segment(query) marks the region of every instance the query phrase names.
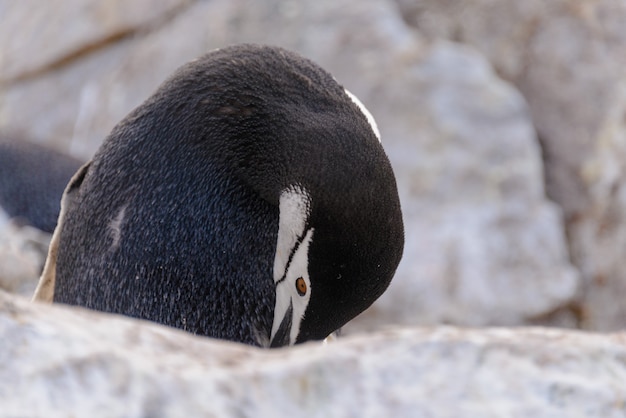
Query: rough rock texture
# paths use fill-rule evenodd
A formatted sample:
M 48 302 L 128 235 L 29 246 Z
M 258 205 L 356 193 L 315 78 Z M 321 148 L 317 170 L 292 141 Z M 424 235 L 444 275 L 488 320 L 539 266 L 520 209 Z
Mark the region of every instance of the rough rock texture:
M 153 324 L 65 307 L 32 304 L 23 299 L 0 292 L 0 417 L 101 416 L 149 416 L 350 417 L 430 417 L 618 417 L 626 414 L 626 334 L 597 335 L 578 332 L 538 329 L 508 329 L 464 330 L 455 328 L 403 329 L 341 339 L 327 345 L 311 344 L 288 349 L 266 350 L 201 338 Z
M 626 3 L 620 0 L 607 0 L 572 2 L 564 0 L 550 1 L 480 0 L 468 2 L 429 0 L 396 0 L 407 22 L 432 39 L 447 38 L 473 45 L 491 61 L 499 73 L 519 87 L 529 104 L 533 121 L 543 145 L 549 195 L 563 208 L 567 222 L 567 231 L 572 259 L 581 272 L 584 284 L 579 303 L 581 326 L 594 329 L 620 329 L 626 325 L 626 259 L 624 255 L 626 244 L 626 86 Z
M 499 79 L 482 57 L 464 46 L 444 41 L 426 41 L 406 25 L 393 0 L 354 1 L 344 0 L 305 2 L 217 0 L 208 2 L 193 2 L 177 8 L 158 24 L 120 38 L 101 34 L 104 25 L 96 25 L 93 34 L 84 34 L 85 43 L 71 36 L 72 47 L 59 47 L 65 57 L 53 69 L 8 85 L 5 93 L 2 123 L 35 137 L 44 138 L 87 159 L 115 123 L 146 98 L 163 79 L 184 62 L 215 47 L 246 41 L 275 44 L 299 51 L 328 69 L 369 107 L 379 122 L 384 142 L 396 171 L 406 220 L 406 252 L 390 290 L 371 311 L 346 329 L 371 329 L 384 325 L 446 322 L 475 325 L 490 324 L 516 324 L 534 320 L 569 304 L 578 289 L 578 274 L 569 264 L 559 210 L 544 198 L 540 151 L 524 100 L 511 86 Z M 28 55 L 38 56 L 39 43 L 25 44 L 22 68 L 42 68 L 49 64 L 28 64 Z M 15 4 L 0 16 L 0 27 L 13 20 L 20 7 Z M 86 48 L 95 39 L 104 39 L 97 48 Z M 69 54 L 69 50 L 85 50 L 84 54 Z M 145 16 L 159 15 L 157 8 Z M 92 7 L 105 7 L 102 0 Z M 80 8 L 71 13 L 88 13 Z
M 118 0 L 87 2 L 80 0 L 63 0 L 45 2 L 34 7 L 25 2 L 1 1 L 2 24 L 0 28 L 0 49 L 2 53 L 0 64 L 0 83 L 22 80 L 39 76 L 45 72 L 52 71 L 79 57 L 108 43 L 114 42 L 159 23 L 189 3 L 187 0 L 137 0 L 130 2 Z
M 494 324 L 516 324 L 533 319 L 569 303 L 577 291 L 577 273 L 568 266 L 558 209 L 545 199 L 541 173 L 540 154 L 524 101 L 516 91 L 496 77 L 486 62 L 472 51 L 444 42 L 433 42 L 413 63 L 395 66 L 396 78 L 383 73 L 373 86 L 387 91 L 377 96 L 405 111 L 381 113 L 381 124 L 394 128 L 387 148 L 394 161 L 406 220 L 407 239 L 404 262 L 389 290 L 363 319 L 407 324 L 444 322 L 475 325 Z
M 32 227 L 11 221 L 6 213 L 0 209 L 0 290 L 16 293 L 30 298 L 35 290 L 44 262 L 50 240 L 50 235 Z

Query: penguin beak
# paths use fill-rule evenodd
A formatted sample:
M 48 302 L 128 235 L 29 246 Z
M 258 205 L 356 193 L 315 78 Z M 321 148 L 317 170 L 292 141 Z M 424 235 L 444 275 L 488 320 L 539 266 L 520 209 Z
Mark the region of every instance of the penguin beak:
M 289 345 L 290 343 L 290 336 L 292 324 L 293 310 L 293 304 L 290 300 L 289 306 L 284 315 L 281 321 L 280 325 L 278 329 L 273 337 L 270 342 L 270 348 L 276 348 Z

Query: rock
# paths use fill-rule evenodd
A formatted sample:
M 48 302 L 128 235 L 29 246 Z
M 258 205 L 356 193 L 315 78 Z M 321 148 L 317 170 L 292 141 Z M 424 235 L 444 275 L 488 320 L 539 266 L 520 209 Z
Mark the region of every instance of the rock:
M 389 128 L 395 133 L 388 148 L 396 171 L 405 217 L 407 235 L 404 260 L 389 290 L 373 308 L 363 316 L 368 330 L 373 323 L 434 323 L 443 322 L 468 325 L 517 324 L 533 320 L 570 303 L 578 289 L 578 274 L 568 263 L 560 211 L 546 199 L 541 174 L 541 156 L 526 105 L 522 97 L 508 84 L 498 79 L 486 62 L 472 51 L 450 43 L 435 41 L 410 64 L 394 66 L 395 77 L 381 71 L 381 76 L 364 95 L 366 103 L 374 102 L 375 92 L 382 103 L 394 103 L 395 111 L 383 111 L 373 106 L 383 133 Z
M 0 290 L 19 294 L 30 298 L 35 289 L 44 264 L 50 239 L 50 235 L 35 228 L 12 221 L 5 212 L 0 209 Z
M 4 53 L 0 64 L 0 84 L 16 80 L 22 80 L 40 75 L 47 71 L 52 71 L 79 56 L 89 54 L 95 50 L 144 30 L 173 14 L 188 4 L 188 0 L 140 0 L 129 2 L 118 0 L 102 0 L 87 2 L 76 0 L 52 0 L 41 4 L 34 8 L 11 1 L 0 1 L 0 49 Z
M 451 42 L 426 40 L 405 24 L 393 1 L 327 0 L 308 2 L 214 0 L 210 2 L 194 2 L 152 28 L 65 62 L 54 70 L 9 86 L 5 92 L 5 122 L 38 137 L 47 137 L 62 148 L 87 159 L 116 122 L 142 101 L 178 66 L 210 49 L 232 43 L 249 41 L 275 44 L 298 51 L 328 69 L 369 107 L 380 125 L 384 143 L 396 171 L 405 216 L 407 241 L 404 259 L 388 292 L 368 313 L 346 328 L 346 333 L 393 324 L 429 324 L 441 322 L 476 325 L 491 324 L 517 324 L 535 320 L 570 304 L 580 284 L 577 273 L 568 262 L 560 211 L 545 199 L 540 152 L 524 99 L 492 71 L 488 63 L 472 49 Z M 33 124 L 31 113 L 42 117 Z
M 427 0 L 396 0 L 407 21 L 428 37 L 436 38 L 445 37 L 472 45 L 488 57 L 500 74 L 517 85 L 529 104 L 533 122 L 543 145 L 548 193 L 563 209 L 566 216 L 571 258 L 582 273 L 583 286 L 579 303 L 581 326 L 598 330 L 621 329 L 626 323 L 626 306 L 622 302 L 626 296 L 626 260 L 624 256 L 626 229 L 626 124 L 624 117 L 626 106 L 626 75 L 623 70 L 626 65 L 626 3 L 620 0 L 603 0 L 591 2 L 544 1 L 482 0 L 462 3 Z
M 0 61 L 0 128 L 4 125 L 34 138 L 45 138 L 76 156 L 86 159 L 94 152 L 95 146 L 121 117 L 116 112 L 103 131 L 93 132 L 91 147 L 84 146 L 84 137 L 92 127 L 84 117 L 85 112 L 107 113 L 106 104 L 99 100 L 95 72 L 115 79 L 116 71 L 121 70 L 119 56 L 110 53 L 117 50 L 116 46 L 131 43 L 133 39 L 172 19 L 190 4 L 190 0 L 140 0 L 131 2 L 99 0 L 85 3 L 79 0 L 53 0 L 34 8 L 22 3 L 0 0 L 0 50 L 2 54 Z M 124 91 L 114 90 L 109 93 L 118 99 L 108 106 L 121 107 L 122 116 L 138 103 L 124 104 Z
M 198 337 L 154 324 L 68 307 L 33 304 L 23 299 L 0 292 L 0 397 L 1 417 L 30 416 L 245 416 L 264 417 L 287 416 L 384 416 L 407 417 L 421 416 L 540 417 L 562 416 L 611 417 L 623 416 L 626 392 L 626 334 L 601 335 L 533 328 L 472 330 L 449 327 L 401 329 L 339 339 L 329 344 L 312 343 L 292 348 L 266 350 Z

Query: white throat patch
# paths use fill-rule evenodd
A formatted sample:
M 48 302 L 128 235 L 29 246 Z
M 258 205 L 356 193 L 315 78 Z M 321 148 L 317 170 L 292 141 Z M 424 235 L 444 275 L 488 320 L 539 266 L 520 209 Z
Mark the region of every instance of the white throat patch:
M 308 193 L 298 186 L 293 186 L 281 192 L 279 204 L 279 226 L 274 266 L 274 282 L 277 283 L 285 274 L 286 268 L 295 245 L 299 239 L 303 239 L 306 223 L 309 216 L 310 206 Z
M 313 238 L 313 228 L 306 228 L 310 212 L 310 200 L 307 192 L 298 186 L 292 186 L 281 193 L 279 205 L 279 225 L 273 275 L 276 288 L 276 300 L 270 342 L 274 339 L 286 315 L 291 315 L 289 335 L 289 345 L 293 345 L 299 333 L 301 322 L 309 302 L 311 294 L 311 283 L 308 271 L 308 250 Z
M 376 122 L 372 114 L 368 110 L 365 106 L 356 96 L 346 89 L 345 90 L 346 93 L 350 98 L 359 108 L 366 118 L 379 142 L 381 142 L 381 136 Z

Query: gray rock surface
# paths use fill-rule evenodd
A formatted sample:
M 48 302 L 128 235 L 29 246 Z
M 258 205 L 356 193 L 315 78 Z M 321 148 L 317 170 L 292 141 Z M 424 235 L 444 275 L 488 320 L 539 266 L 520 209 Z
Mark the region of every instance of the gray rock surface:
M 626 240 L 626 125 L 624 117 L 626 106 L 626 3 L 620 0 L 602 0 L 590 2 L 550 1 L 480 0 L 469 2 L 426 0 L 396 0 L 407 22 L 431 39 L 447 38 L 472 45 L 487 57 L 499 73 L 518 87 L 528 102 L 533 122 L 543 146 L 548 194 L 562 207 L 566 217 L 566 226 L 572 260 L 582 273 L 583 285 L 578 302 L 580 326 L 593 329 L 622 329 L 626 324 L 626 305 L 622 302 L 626 297 Z
M 133 27 L 164 13 L 169 17 L 121 39 L 101 33 L 107 25 L 96 25 L 91 33 L 57 42 L 70 44 L 57 55 L 72 56 L 51 70 L 7 86 L 0 122 L 40 138 L 49 138 L 60 147 L 87 159 L 116 122 L 153 92 L 157 85 L 182 63 L 218 46 L 245 41 L 275 44 L 297 50 L 328 69 L 369 107 L 379 122 L 385 146 L 396 170 L 406 222 L 407 243 L 404 259 L 387 294 L 368 313 L 346 328 L 347 332 L 381 327 L 390 324 L 429 324 L 441 322 L 476 325 L 493 324 L 516 324 L 532 321 L 571 303 L 579 286 L 579 275 L 569 264 L 559 210 L 544 197 L 540 152 L 526 104 L 519 94 L 492 71 L 487 61 L 471 49 L 451 42 L 426 40 L 406 24 L 395 3 L 389 0 L 356 1 L 344 0 L 305 2 L 219 0 L 208 2 L 168 2 L 177 12 L 166 12 L 170 6 L 152 10 L 144 19 L 121 24 Z M 90 39 L 110 39 L 84 54 L 68 55 L 68 50 L 84 50 Z M 41 44 L 34 41 L 21 59 L 37 55 Z M 13 21 L 20 7 L 13 5 L 0 19 Z M 24 63 L 21 68 L 30 68 L 42 64 Z M 152 8 L 154 4 L 146 0 L 143 7 Z M 71 13 L 88 13 L 80 7 Z
M 4 211 L 0 208 L 0 290 L 18 294 L 30 298 L 35 290 L 45 259 L 50 239 L 50 235 L 32 227 L 18 224 L 10 219 Z
M 524 323 L 569 303 L 578 289 L 578 275 L 568 264 L 559 210 L 546 200 L 542 181 L 540 152 L 525 103 L 522 98 L 512 87 L 495 76 L 487 62 L 471 50 L 450 43 L 434 41 L 414 61 L 393 67 L 397 78 L 383 73 L 372 88 L 385 89 L 384 103 L 392 103 L 404 112 L 381 112 L 380 125 L 395 129 L 387 148 L 395 165 L 406 221 L 407 239 L 404 260 L 389 290 L 364 318 L 371 322 L 379 321 L 405 324 L 442 322 L 471 325 Z
M 401 329 L 339 339 L 326 345 L 313 343 L 289 349 L 265 350 L 192 336 L 179 331 L 144 322 L 66 307 L 36 304 L 0 291 L 0 417 L 110 416 L 321 417 L 586 417 L 621 417 L 626 411 L 626 334 L 599 335 L 570 331 L 524 328 L 513 331 L 506 329 L 465 330 L 454 327 Z
M 24 2 L 2 1 L 0 7 L 2 24 L 0 28 L 0 48 L 2 55 L 0 62 L 0 83 L 23 80 L 36 77 L 64 66 L 68 62 L 90 53 L 105 45 L 121 40 L 157 24 L 173 15 L 190 3 L 186 0 L 137 0 L 130 2 L 121 0 L 95 1 L 87 2 L 80 0 L 50 0 L 34 6 Z

